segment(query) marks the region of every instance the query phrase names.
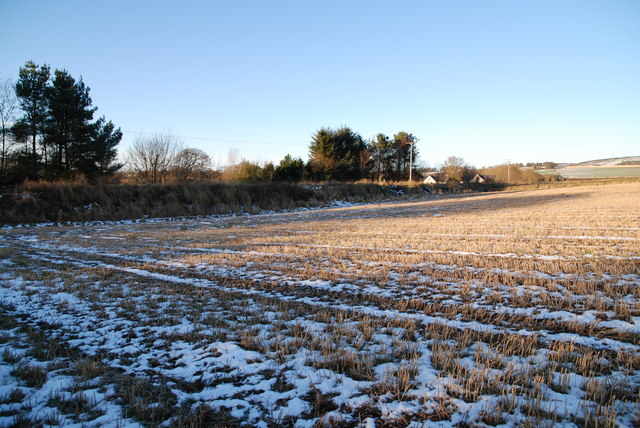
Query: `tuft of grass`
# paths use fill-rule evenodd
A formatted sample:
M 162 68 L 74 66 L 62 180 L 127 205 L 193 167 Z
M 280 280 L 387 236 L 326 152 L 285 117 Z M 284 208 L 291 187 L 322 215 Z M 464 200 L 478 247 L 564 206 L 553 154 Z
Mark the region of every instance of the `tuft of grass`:
M 39 388 L 43 386 L 46 382 L 47 378 L 47 373 L 39 366 L 27 364 L 21 364 L 15 368 L 11 371 L 11 375 L 21 380 L 26 386 L 34 388 Z
M 2 357 L 3 361 L 7 363 L 8 364 L 14 364 L 20 361 L 20 356 L 16 353 L 13 352 L 7 348 L 5 348 L 3 352 Z
M 353 351 L 345 349 L 339 349 L 314 359 L 310 362 L 317 368 L 328 369 L 338 373 L 344 374 L 355 380 L 370 381 L 375 380 L 373 372 L 373 360 L 372 356 L 360 355 Z
M 95 401 L 88 398 L 82 393 L 78 393 L 71 395 L 60 393 L 58 393 L 49 398 L 47 404 L 48 406 L 57 408 L 62 414 L 73 415 L 75 419 L 80 419 L 83 414 L 84 416 L 83 420 L 91 420 L 100 416 L 105 413 L 97 407 L 97 403 Z
M 120 377 L 119 381 L 116 385 L 116 394 L 120 399 L 125 408 L 124 417 L 130 417 L 147 424 L 157 425 L 167 420 L 172 416 L 177 400 L 175 396 L 165 383 L 154 383 L 150 379 L 124 375 Z
M 35 417 L 30 417 L 27 415 L 21 413 L 16 416 L 10 428 L 29 428 L 43 426 L 43 421 L 42 421 Z
M 2 404 L 15 403 L 21 403 L 26 396 L 26 395 L 22 389 L 18 388 L 13 388 L 11 392 L 1 399 L 0 398 L 0 403 Z
M 332 397 L 338 395 L 337 393 L 331 394 L 326 394 L 321 391 L 312 383 L 310 383 L 310 392 L 303 398 L 310 403 L 310 413 L 312 417 L 324 417 L 328 413 L 338 408 Z
M 108 368 L 103 364 L 96 358 L 85 358 L 76 361 L 74 365 L 75 373 L 78 376 L 83 380 L 92 380 L 97 378 L 101 376 L 107 372 Z
M 171 422 L 171 427 L 182 428 L 197 428 L 220 427 L 228 428 L 248 426 L 239 419 L 232 416 L 228 410 L 223 409 L 215 410 L 203 403 L 195 405 L 187 401 L 180 408 L 176 417 Z

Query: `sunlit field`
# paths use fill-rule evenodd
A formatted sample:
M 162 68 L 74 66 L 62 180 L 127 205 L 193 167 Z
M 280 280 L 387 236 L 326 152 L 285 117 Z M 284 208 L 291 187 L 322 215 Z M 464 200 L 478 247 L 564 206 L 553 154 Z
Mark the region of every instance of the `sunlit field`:
M 430 197 L 424 200 L 274 214 L 185 220 L 108 223 L 3 229 L 0 244 L 0 379 L 0 424 L 195 426 L 551 426 L 628 427 L 640 425 L 640 307 L 640 183 L 450 197 Z
M 577 179 L 611 178 L 632 177 L 640 177 L 640 166 L 613 166 L 609 167 L 603 166 L 598 167 L 573 167 L 558 169 L 557 173 L 566 178 Z

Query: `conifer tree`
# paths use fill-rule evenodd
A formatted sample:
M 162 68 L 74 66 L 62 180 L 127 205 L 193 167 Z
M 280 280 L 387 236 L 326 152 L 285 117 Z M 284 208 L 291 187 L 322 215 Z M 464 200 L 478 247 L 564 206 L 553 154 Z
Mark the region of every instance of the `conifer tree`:
M 120 128 L 115 128 L 115 125 L 110 121 L 106 121 L 105 117 L 101 117 L 92 125 L 92 137 L 81 152 L 77 152 L 77 170 L 90 180 L 94 181 L 100 178 L 111 175 L 119 170 L 124 165 L 116 162 L 117 158 L 117 146 L 120 142 L 123 135 Z
M 293 158 L 291 155 L 287 154 L 280 162 L 278 166 L 275 169 L 275 173 L 274 177 L 276 181 L 285 181 L 296 182 L 302 180 L 304 175 L 304 162 L 299 158 Z
M 31 142 L 31 156 L 32 168 L 35 168 L 38 162 L 37 143 L 44 130 L 45 123 L 47 116 L 46 90 L 50 76 L 50 69 L 48 65 L 44 65 L 39 67 L 32 61 L 28 61 L 19 71 L 19 79 L 16 84 L 16 92 L 23 115 L 16 123 L 13 127 L 13 133 L 18 141 Z
M 31 148 L 17 154 L 14 158 L 14 179 L 18 181 L 28 178 L 42 177 L 50 179 L 68 179 L 80 174 L 91 181 L 116 172 L 123 165 L 115 163 L 117 155 L 116 147 L 122 138 L 122 132 L 103 117 L 94 122 L 93 117 L 97 108 L 92 106 L 92 100 L 89 94 L 90 88 L 84 84 L 82 78 L 76 80 L 65 70 L 56 70 L 51 81 L 49 65 L 39 66 L 29 60 L 20 70 L 20 77 L 15 86 L 16 93 L 23 114 L 11 129 L 17 140 L 31 143 Z M 42 146 L 41 157 L 37 150 L 38 142 Z M 41 158 L 43 163 L 37 162 Z
M 411 156 L 411 152 L 413 149 L 413 159 L 415 160 L 419 154 L 414 143 L 417 142 L 417 138 L 411 134 L 403 131 L 402 131 L 395 134 L 393 140 L 393 157 L 395 161 L 394 172 L 394 178 L 397 180 L 406 180 L 408 177 L 409 165 Z
M 45 144 L 53 150 L 53 158 L 50 164 L 50 172 L 54 178 L 69 178 L 71 174 L 77 170 L 83 160 L 91 151 L 91 146 L 95 144 L 93 140 L 96 125 L 92 123 L 95 107 L 91 107 L 92 101 L 89 95 L 89 88 L 85 86 L 82 80 L 77 81 L 65 70 L 56 70 L 54 79 L 46 91 L 48 107 L 48 112 L 45 127 Z
M 368 152 L 367 144 L 359 134 L 346 127 L 335 130 L 328 128 L 321 128 L 313 137 L 310 146 L 310 159 L 309 163 L 316 180 L 356 180 L 365 177 L 368 173 L 367 168 L 363 168 L 368 162 L 367 156 Z
M 392 143 L 388 136 L 380 132 L 372 141 L 370 145 L 371 147 L 372 166 L 374 179 L 380 180 L 381 179 L 389 179 L 393 178 L 393 169 L 390 160 L 392 157 Z

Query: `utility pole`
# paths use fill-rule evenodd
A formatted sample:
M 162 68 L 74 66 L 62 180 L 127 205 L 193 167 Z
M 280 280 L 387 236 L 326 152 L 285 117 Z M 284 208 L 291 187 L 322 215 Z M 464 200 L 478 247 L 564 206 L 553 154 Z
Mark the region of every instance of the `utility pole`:
M 508 178 L 507 182 L 510 183 L 510 159 L 508 159 Z
M 410 159 L 409 178 L 409 182 L 413 181 L 412 180 L 412 172 L 413 152 L 413 147 L 414 141 L 410 140 L 412 139 L 408 137 L 405 137 L 405 141 L 410 147 Z
M 413 181 L 412 180 L 412 170 L 413 152 L 413 142 L 410 142 L 410 163 L 409 178 L 409 182 Z

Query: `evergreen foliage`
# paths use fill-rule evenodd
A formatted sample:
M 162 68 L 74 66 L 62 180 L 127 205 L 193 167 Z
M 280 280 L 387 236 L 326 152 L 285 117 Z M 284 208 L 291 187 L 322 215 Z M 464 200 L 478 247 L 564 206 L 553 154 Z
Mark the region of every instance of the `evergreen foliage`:
M 23 115 L 14 125 L 12 130 L 17 140 L 31 143 L 31 167 L 34 168 L 33 173 L 35 174 L 37 168 L 38 158 L 37 148 L 39 137 L 43 134 L 47 117 L 47 87 L 49 83 L 50 75 L 50 69 L 48 65 L 44 65 L 39 67 L 32 61 L 28 61 L 19 71 L 19 79 L 16 85 L 16 92 Z
M 395 180 L 404 180 L 408 179 L 409 173 L 411 155 L 415 161 L 418 155 L 418 153 L 415 144 L 418 140 L 416 137 L 409 133 L 402 131 L 394 135 L 392 150 L 392 156 L 395 161 L 395 167 L 393 171 L 394 172 L 393 176 Z M 413 155 L 410 154 L 413 149 Z
M 347 127 L 343 127 L 336 130 L 329 128 L 322 128 L 313 136 L 310 146 L 310 158 L 309 162 L 310 168 L 316 180 L 334 180 L 341 181 L 367 178 L 369 171 L 369 154 L 368 145 L 359 134 Z
M 69 179 L 73 172 L 79 172 L 79 165 L 83 163 L 86 170 L 90 164 L 93 139 L 96 124 L 92 123 L 95 107 L 91 107 L 92 101 L 89 95 L 89 88 L 85 86 L 81 78 L 78 82 L 65 70 L 56 70 L 52 84 L 46 88 L 46 94 L 48 113 L 45 121 L 44 144 L 46 149 L 50 151 L 45 169 L 49 177 L 55 179 Z
M 305 166 L 303 161 L 299 158 L 292 158 L 288 153 L 281 161 L 279 165 L 275 168 L 274 179 L 276 181 L 281 181 L 294 182 L 301 181 L 304 176 Z
M 387 180 L 398 181 L 407 180 L 409 176 L 411 153 L 412 149 L 414 162 L 419 154 L 415 145 L 418 140 L 415 136 L 406 132 L 399 132 L 391 139 L 384 134 L 377 134 L 370 144 L 371 156 L 371 169 L 374 180 Z
M 106 121 L 105 117 L 100 117 L 94 124 L 92 130 L 93 136 L 89 144 L 85 145 L 86 149 L 78 165 L 78 170 L 92 181 L 100 177 L 104 177 L 112 175 L 120 169 L 124 165 L 116 162 L 117 158 L 117 146 L 120 142 L 123 135 L 120 128 L 115 128 L 115 125 L 110 121 Z
M 8 164 L 7 173 L 0 179 L 4 182 L 18 182 L 31 179 L 65 180 L 81 176 L 93 181 L 114 174 L 122 165 L 116 163 L 117 152 L 116 148 L 122 138 L 122 131 L 111 122 L 102 117 L 94 122 L 94 114 L 97 108 L 92 106 L 89 87 L 85 85 L 82 79 L 76 80 L 65 70 L 55 70 L 52 80 L 49 65 L 40 66 L 29 60 L 19 71 L 19 79 L 14 87 L 22 114 L 11 128 L 14 139 L 25 144 L 23 148 L 14 152 Z

